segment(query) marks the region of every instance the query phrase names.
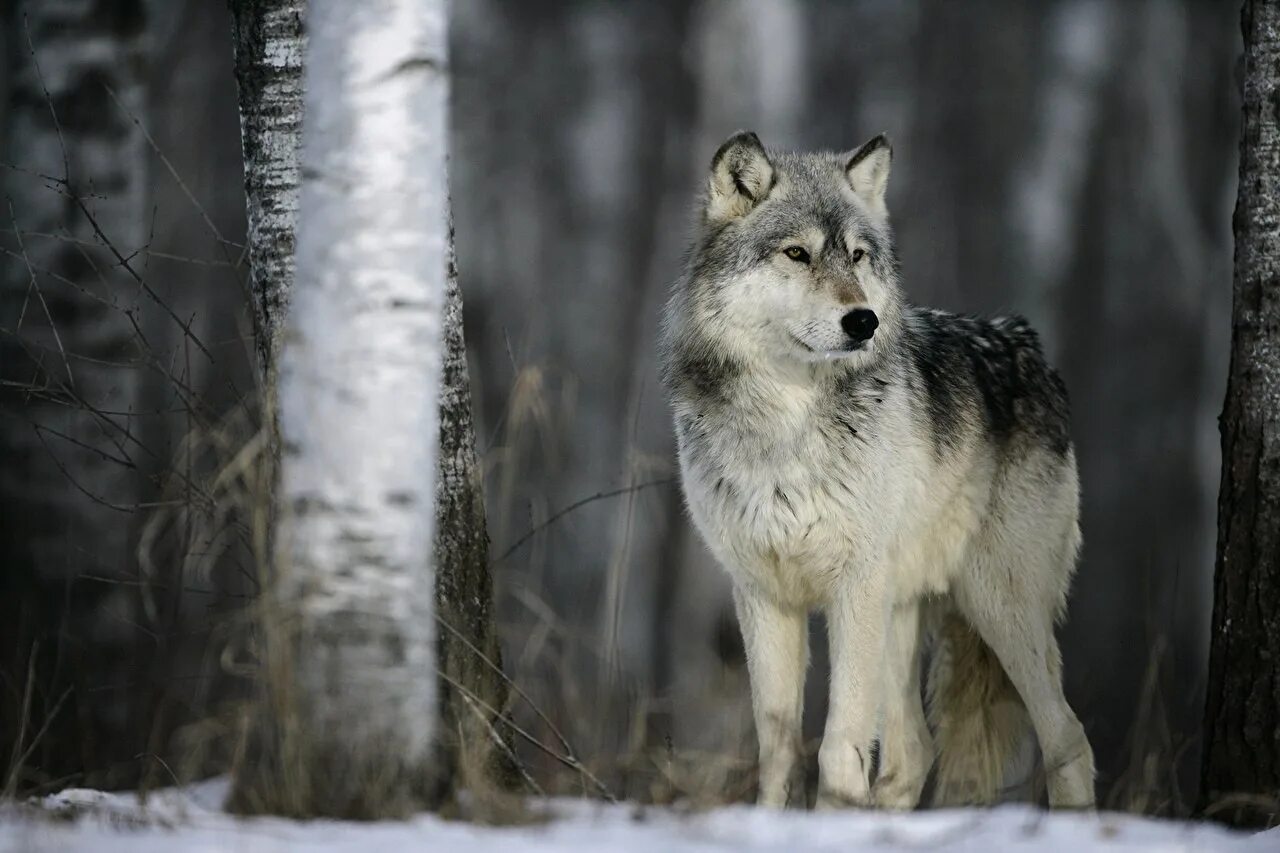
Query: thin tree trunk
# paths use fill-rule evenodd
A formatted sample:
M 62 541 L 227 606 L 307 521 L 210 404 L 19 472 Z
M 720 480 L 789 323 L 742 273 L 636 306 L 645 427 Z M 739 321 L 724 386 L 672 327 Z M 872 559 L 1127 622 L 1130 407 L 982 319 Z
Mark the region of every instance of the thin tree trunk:
M 276 363 L 280 332 L 287 313 L 294 274 L 294 254 L 300 180 L 300 149 L 303 108 L 304 0 L 230 0 L 240 109 L 247 212 L 252 303 L 260 370 L 265 381 Z
M 265 435 L 263 463 L 259 466 L 261 491 L 254 498 L 265 511 L 255 514 L 254 557 L 261 564 L 269 563 L 275 551 L 276 491 L 279 484 L 280 434 L 276 389 L 281 341 L 294 283 L 296 237 L 301 179 L 301 157 L 304 98 L 303 60 L 306 49 L 304 17 L 306 0 L 229 0 L 231 16 L 243 159 L 251 304 L 260 384 L 261 419 Z
M 1207 702 L 1201 804 L 1204 811 L 1238 824 L 1275 823 L 1280 812 L 1280 120 L 1275 106 L 1280 95 L 1280 4 L 1271 0 L 1246 0 L 1242 17 L 1244 44 L 1243 130 L 1235 227 L 1236 248 L 1232 350 L 1226 404 L 1221 421 L 1223 472 L 1219 503 L 1219 532 Z
M 446 17 L 444 0 L 385 0 L 355 5 L 344 0 L 315 0 L 308 9 L 305 163 L 295 292 L 280 372 L 280 415 L 283 449 L 277 574 L 266 677 L 281 732 L 272 761 L 241 764 L 234 804 L 250 810 L 371 818 L 404 813 L 429 803 L 437 784 L 437 698 L 432 547 L 442 332 L 448 250 L 445 152 L 447 137 Z
M 448 679 L 442 685 L 442 729 L 446 734 L 449 760 L 458 768 L 453 781 L 474 787 L 510 774 L 494 747 L 493 712 L 504 710 L 508 689 L 501 673 L 501 654 L 495 625 L 482 475 L 477 463 L 471 397 L 463 324 L 463 307 L 450 222 L 449 259 L 444 312 L 443 375 L 440 400 L 439 458 L 436 497 L 436 607 L 441 629 L 438 638 L 439 667 Z

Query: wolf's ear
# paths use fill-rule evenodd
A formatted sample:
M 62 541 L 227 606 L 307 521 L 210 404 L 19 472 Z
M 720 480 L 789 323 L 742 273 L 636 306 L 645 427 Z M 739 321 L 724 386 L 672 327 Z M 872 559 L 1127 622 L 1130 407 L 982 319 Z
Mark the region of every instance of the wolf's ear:
M 757 135 L 749 131 L 740 131 L 725 142 L 717 151 L 712 159 L 706 210 L 707 218 L 712 221 L 725 221 L 743 217 L 766 198 L 774 183 L 774 169 Z
M 876 212 L 882 215 L 886 213 L 885 195 L 892 157 L 892 149 L 889 141 L 884 134 L 880 134 L 867 142 L 849 156 L 845 168 L 847 177 L 855 192 Z

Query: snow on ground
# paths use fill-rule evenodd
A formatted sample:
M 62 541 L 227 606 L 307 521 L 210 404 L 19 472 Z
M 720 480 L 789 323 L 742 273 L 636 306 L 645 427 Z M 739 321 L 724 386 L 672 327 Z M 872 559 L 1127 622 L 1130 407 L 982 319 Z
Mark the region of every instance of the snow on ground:
M 553 818 L 539 825 L 491 827 L 449 821 L 427 814 L 406 822 L 360 823 L 327 821 L 301 822 L 272 818 L 243 819 L 224 814 L 220 807 L 227 783 L 215 781 L 153 793 L 142 806 L 134 796 L 73 789 L 44 799 L 39 810 L 9 807 L 0 812 L 0 851 L 93 851 L 97 853 L 150 853 L 154 851 L 240 851 L 262 853 L 297 850 L 363 853 L 404 850 L 535 853 L 541 851 L 644 853 L 651 851 L 777 851 L 924 850 L 987 851 L 1010 849 L 1049 851 L 1119 850 L 1138 851 L 1280 851 L 1280 829 L 1256 835 L 1231 832 L 1217 825 L 1167 822 L 1116 814 L 1050 814 L 1023 806 L 1008 806 L 989 811 L 944 811 L 907 814 L 774 812 L 739 805 L 689 815 L 668 809 L 557 800 L 544 805 Z

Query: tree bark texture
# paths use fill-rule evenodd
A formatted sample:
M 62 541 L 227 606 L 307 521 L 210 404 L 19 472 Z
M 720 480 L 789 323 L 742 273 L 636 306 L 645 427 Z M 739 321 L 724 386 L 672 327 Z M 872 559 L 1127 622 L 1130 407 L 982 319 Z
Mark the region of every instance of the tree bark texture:
M 1219 535 L 1214 597 L 1201 802 L 1206 812 L 1240 824 L 1275 823 L 1280 812 L 1280 2 L 1248 0 L 1241 15 L 1244 40 L 1243 120 L 1238 196 L 1234 225 L 1236 243 L 1231 358 L 1226 402 L 1221 421 L 1223 467 L 1219 506 Z
M 435 743 L 438 702 L 432 559 L 442 330 L 448 262 L 446 166 L 446 17 L 444 0 L 382 0 L 354 5 L 343 0 L 318 0 L 309 6 L 302 187 L 296 282 L 280 366 L 280 417 L 283 450 L 276 588 L 270 597 L 278 607 L 267 648 L 288 648 L 284 661 L 271 657 L 267 685 L 286 722 L 273 779 L 244 764 L 237 805 L 289 813 L 373 818 L 404 813 L 428 804 L 437 784 Z
M 449 763 L 487 772 L 495 770 L 491 724 L 494 711 L 505 705 L 506 687 L 499 670 L 501 659 L 492 612 L 492 587 L 488 563 L 488 542 L 481 478 L 477 468 L 462 311 L 451 232 L 444 324 L 443 381 L 441 389 L 435 559 L 438 616 L 445 626 L 438 637 L 440 669 L 447 676 L 440 685 Z M 293 276 L 303 102 L 302 58 L 305 48 L 302 0 L 232 0 L 250 233 L 251 287 L 259 361 L 267 393 L 273 393 L 271 380 L 277 364 L 280 332 L 287 315 Z
M 495 752 L 493 721 L 496 712 L 504 710 L 508 690 L 501 672 L 501 655 L 495 623 L 482 476 L 476 454 L 471 395 L 463 323 L 463 306 L 450 224 L 448 270 L 444 311 L 443 373 L 439 411 L 440 419 L 435 541 L 436 607 L 441 629 L 438 636 L 440 670 L 447 677 L 441 685 L 443 701 L 442 729 L 446 732 L 450 761 L 461 768 L 460 782 L 476 772 L 490 782 L 502 774 L 501 756 Z
M 300 182 L 300 155 L 303 108 L 303 58 L 305 50 L 304 0 L 231 0 L 237 81 L 239 93 L 248 229 L 252 303 L 260 371 L 266 381 L 277 360 L 280 331 L 287 313 L 294 274 L 294 256 Z

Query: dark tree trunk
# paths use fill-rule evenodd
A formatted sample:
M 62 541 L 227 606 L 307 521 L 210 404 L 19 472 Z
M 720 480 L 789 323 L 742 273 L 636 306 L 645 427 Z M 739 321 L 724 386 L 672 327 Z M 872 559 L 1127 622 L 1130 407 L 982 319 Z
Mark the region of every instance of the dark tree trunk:
M 1221 421 L 1223 472 L 1219 503 L 1219 528 L 1201 800 L 1202 809 L 1236 824 L 1274 824 L 1280 811 L 1280 114 L 1280 4 L 1271 0 L 1246 0 L 1242 17 L 1244 44 L 1243 126 L 1237 203 L 1234 224 L 1236 242 L 1232 350 L 1226 402 Z
M 294 248 L 300 181 L 300 151 L 303 108 L 304 0 L 230 0 L 240 109 L 249 236 L 251 295 L 260 370 L 267 380 L 275 364 L 281 326 L 288 307 L 294 272 Z
M 477 463 L 470 387 L 463 324 L 463 303 L 459 286 L 452 223 L 449 230 L 449 261 L 444 312 L 444 345 L 439 411 L 440 418 L 435 547 L 437 637 L 439 668 L 445 677 L 441 726 L 449 760 L 458 772 L 447 774 L 455 783 L 471 785 L 505 775 L 501 754 L 495 752 L 493 719 L 504 708 L 508 690 L 501 672 L 501 657 L 492 604 L 493 600 L 482 476 Z

